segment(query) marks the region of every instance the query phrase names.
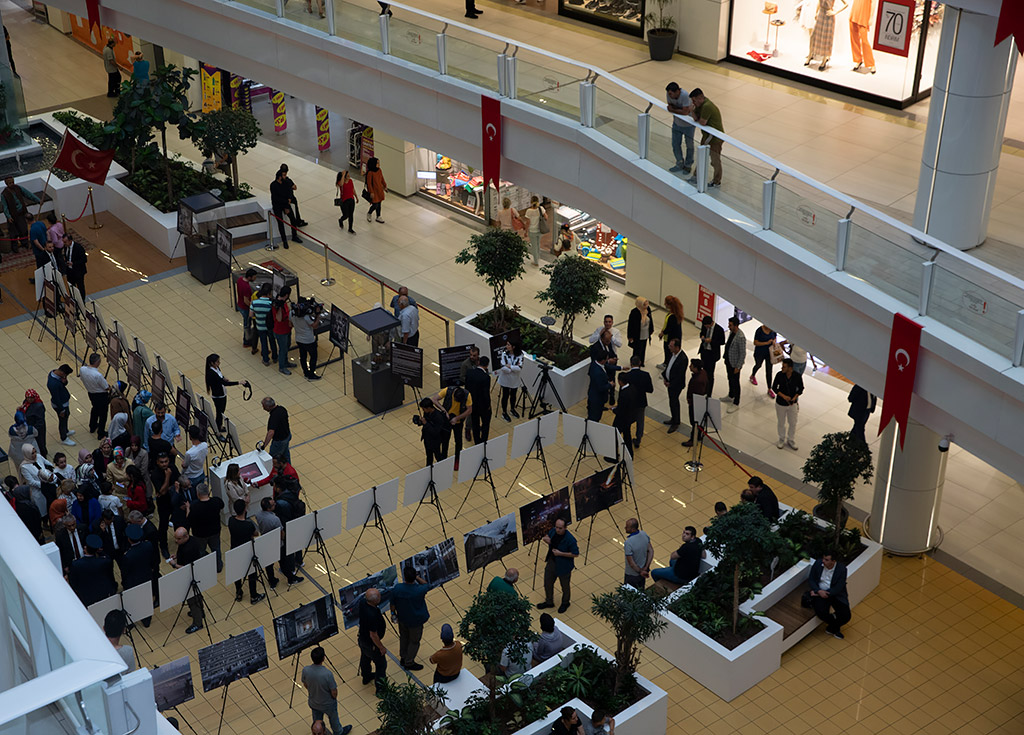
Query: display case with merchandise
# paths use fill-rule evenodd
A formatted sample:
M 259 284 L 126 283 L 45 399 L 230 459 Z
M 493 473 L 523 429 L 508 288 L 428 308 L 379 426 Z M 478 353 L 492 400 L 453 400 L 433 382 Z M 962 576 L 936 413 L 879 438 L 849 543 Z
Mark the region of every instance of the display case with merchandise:
M 729 60 L 799 81 L 891 107 L 904 108 L 930 95 L 936 62 L 944 6 L 931 0 L 732 0 Z
M 561 15 L 633 35 L 642 38 L 646 0 L 558 0 L 558 11 Z
M 556 210 L 559 222 L 568 224 L 572 237 L 572 250 L 580 256 L 600 264 L 607 274 L 619 281 L 625 282 L 626 268 L 626 254 L 629 242 L 628 238 L 616 232 L 610 227 L 587 214 L 566 205 L 560 205 Z

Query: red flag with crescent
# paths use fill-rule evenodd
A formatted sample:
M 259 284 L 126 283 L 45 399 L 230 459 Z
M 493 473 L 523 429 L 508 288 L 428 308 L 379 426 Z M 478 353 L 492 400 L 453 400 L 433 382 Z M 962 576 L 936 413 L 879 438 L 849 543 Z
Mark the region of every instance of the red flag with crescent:
M 90 27 L 101 27 L 100 12 L 100 0 L 86 0 L 87 14 Z
M 98 185 L 103 185 L 114 156 L 114 150 L 100 151 L 87 146 L 70 133 L 66 132 L 56 159 L 51 168 L 58 168 L 68 172 L 82 179 Z
M 500 189 L 501 133 L 502 129 L 500 100 L 486 96 L 481 97 L 482 149 L 484 184 L 486 188 L 492 181 L 496 189 Z
M 898 313 L 894 315 L 888 359 L 882 411 L 880 419 L 879 435 L 885 429 L 891 419 L 895 419 L 898 423 L 900 448 L 903 447 L 918 363 L 921 329 L 921 325 Z
M 1001 10 L 998 21 L 994 45 L 998 45 L 1012 34 L 1018 51 L 1024 55 L 1024 4 L 1019 0 L 1002 0 Z

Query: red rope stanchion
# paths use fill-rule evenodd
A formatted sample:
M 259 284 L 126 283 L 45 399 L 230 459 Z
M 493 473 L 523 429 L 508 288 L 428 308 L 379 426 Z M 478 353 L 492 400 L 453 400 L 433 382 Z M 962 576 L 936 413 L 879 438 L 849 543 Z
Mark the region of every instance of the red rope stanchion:
M 698 425 L 697 430 L 702 434 L 704 438 L 708 440 L 737 467 L 749 477 L 753 475 L 742 465 L 738 463 L 724 447 L 720 445 L 712 438 L 708 432 Z
M 88 207 L 90 202 L 92 201 L 92 193 L 91 188 L 88 192 L 83 208 L 79 216 L 75 218 L 67 218 L 65 215 L 64 219 L 69 222 L 75 222 L 83 218 Z

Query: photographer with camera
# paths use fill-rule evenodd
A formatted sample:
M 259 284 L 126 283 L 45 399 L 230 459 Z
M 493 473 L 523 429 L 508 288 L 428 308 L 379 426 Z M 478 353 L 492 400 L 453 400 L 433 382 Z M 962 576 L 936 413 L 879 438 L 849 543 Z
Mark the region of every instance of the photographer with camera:
M 423 441 L 426 453 L 426 467 L 447 457 L 447 449 L 449 438 L 452 427 L 447 416 L 442 410 L 438 410 L 432 398 L 422 398 L 419 405 L 423 412 L 422 416 L 416 414 L 412 419 L 413 423 L 421 427 L 421 440 Z
M 461 451 L 463 443 L 463 430 L 466 420 L 472 412 L 472 399 L 467 389 L 460 386 L 451 386 L 441 390 L 431 398 L 435 406 L 447 416 L 455 441 L 455 456 L 454 469 L 458 470 Z M 442 451 L 447 457 L 448 444 L 446 439 L 442 446 Z
M 324 304 L 316 301 L 314 296 L 300 298 L 291 310 L 291 323 L 294 330 L 295 341 L 299 349 L 299 362 L 306 380 L 319 380 L 320 376 L 315 374 L 318 358 L 317 336 L 315 330 L 321 326 L 325 319 L 325 313 Z
M 279 372 L 286 375 L 291 375 L 289 368 L 298 366 L 293 362 L 288 361 L 288 353 L 290 348 L 292 324 L 290 318 L 290 298 L 291 290 L 290 286 L 283 286 L 271 307 L 271 318 L 274 337 L 277 344 Z

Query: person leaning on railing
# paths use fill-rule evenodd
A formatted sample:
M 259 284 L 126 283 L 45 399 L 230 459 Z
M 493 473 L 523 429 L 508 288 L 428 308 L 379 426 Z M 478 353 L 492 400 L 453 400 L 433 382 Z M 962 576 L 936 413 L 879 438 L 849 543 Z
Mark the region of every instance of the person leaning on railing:
M 691 92 L 690 97 L 693 107 L 693 116 L 703 126 L 715 129 L 720 132 L 724 132 L 721 112 L 717 106 L 706 97 L 701 88 L 696 88 Z M 712 187 L 720 187 L 722 182 L 722 167 L 721 154 L 723 143 L 721 138 L 712 136 L 709 132 L 703 130 L 700 145 L 710 145 L 710 161 L 713 173 L 712 181 L 708 185 Z

